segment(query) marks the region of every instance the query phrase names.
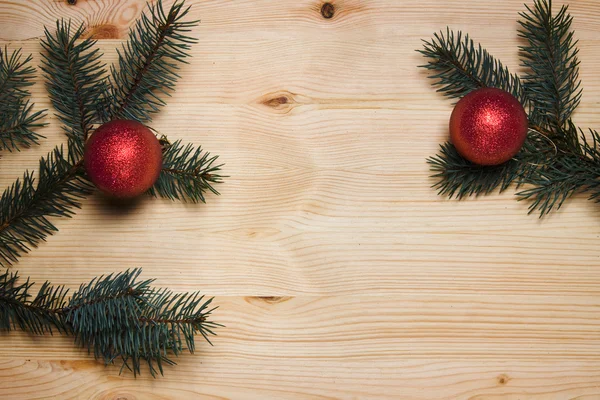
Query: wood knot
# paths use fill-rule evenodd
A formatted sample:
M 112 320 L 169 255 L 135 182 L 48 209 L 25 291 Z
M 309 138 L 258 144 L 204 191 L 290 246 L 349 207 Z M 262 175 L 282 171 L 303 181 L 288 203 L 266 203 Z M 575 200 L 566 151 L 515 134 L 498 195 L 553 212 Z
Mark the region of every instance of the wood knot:
M 263 104 L 269 107 L 276 108 L 289 102 L 289 99 L 285 96 L 279 96 L 281 97 L 277 97 L 264 101 Z
M 267 303 L 272 304 L 280 303 L 285 301 L 289 299 L 289 297 L 277 296 L 260 296 L 259 299 Z
M 289 112 L 295 107 L 299 105 L 296 98 L 296 95 L 287 91 L 279 91 L 267 94 L 260 97 L 257 101 L 257 103 L 267 107 L 271 110 L 284 114 Z
M 68 5 L 75 5 L 77 4 L 77 0 L 68 0 L 66 1 Z
M 327 2 L 322 5 L 320 12 L 324 19 L 331 19 L 334 15 L 335 11 L 335 7 L 332 3 L 328 2 Z
M 497 381 L 499 386 L 503 386 L 507 384 L 509 382 L 510 378 L 505 374 L 502 374 L 497 377 Z
M 245 299 L 251 303 L 256 301 L 269 304 L 275 304 L 282 303 L 291 299 L 293 297 L 279 296 L 257 296 L 253 297 L 249 297 Z
M 103 24 L 101 25 L 91 26 L 88 30 L 85 35 L 86 38 L 91 38 L 96 40 L 101 39 L 119 39 L 121 36 L 121 30 L 117 26 L 110 24 Z

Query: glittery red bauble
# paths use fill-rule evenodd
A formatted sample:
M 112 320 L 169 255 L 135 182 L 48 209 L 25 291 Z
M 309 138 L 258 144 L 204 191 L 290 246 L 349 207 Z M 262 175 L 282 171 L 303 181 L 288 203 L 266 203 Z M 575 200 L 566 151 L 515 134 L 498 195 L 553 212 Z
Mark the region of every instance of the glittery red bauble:
M 509 160 L 517 154 L 525 141 L 528 130 L 528 123 L 527 116 L 523 107 L 516 98 L 509 93 L 499 89 L 491 88 L 482 88 L 469 93 L 456 104 L 450 119 L 450 133 L 452 142 L 458 151 L 463 157 L 476 164 L 488 166 L 501 164 Z
M 84 162 L 85 168 L 90 179 L 100 190 L 112 196 L 120 198 L 132 198 L 145 192 L 154 184 L 158 177 L 162 166 L 162 156 L 161 145 L 153 133 L 145 126 L 137 121 L 127 120 L 114 120 L 99 127 L 91 136 L 85 145 Z

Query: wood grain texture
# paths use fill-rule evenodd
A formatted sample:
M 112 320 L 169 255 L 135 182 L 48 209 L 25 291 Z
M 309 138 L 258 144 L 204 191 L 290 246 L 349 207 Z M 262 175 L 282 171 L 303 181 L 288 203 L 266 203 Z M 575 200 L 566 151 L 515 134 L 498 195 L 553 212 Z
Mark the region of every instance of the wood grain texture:
M 89 198 L 74 219 L 57 221 L 60 232 L 18 263 L 19 272 L 39 282 L 49 280 L 75 287 L 96 275 L 141 265 L 145 275 L 177 291 L 200 289 L 217 298 L 216 320 L 225 324 L 213 347 L 200 344 L 197 355 L 185 356 L 159 380 L 118 375 L 118 367 L 105 368 L 61 337 L 39 338 L 18 333 L 0 334 L 0 399 L 478 399 L 600 399 L 600 207 L 579 197 L 544 221 L 526 215 L 527 205 L 515 202 L 511 193 L 460 202 L 444 200 L 431 191 L 426 160 L 446 137 L 451 104 L 432 91 L 424 72 L 418 69 L 420 41 L 446 25 L 467 31 L 512 69 L 518 71 L 516 18 L 523 0 L 494 1 L 452 0 L 336 0 L 329 20 L 321 15 L 322 2 L 310 0 L 188 1 L 201 24 L 193 33 L 200 39 L 177 91 L 152 126 L 172 138 L 197 143 L 222 157 L 228 177 L 219 197 L 209 196 L 207 205 L 196 206 L 148 199 L 128 209 L 115 209 L 97 196 Z M 43 27 L 62 15 L 85 24 L 111 63 L 128 28 L 144 9 L 145 0 L 78 0 L 75 6 L 56 0 L 0 0 L 0 43 L 35 54 L 36 63 Z M 600 128 L 600 3 L 594 0 L 572 0 L 570 9 L 579 41 L 584 97 L 575 119 L 579 125 Z M 5 187 L 57 143 L 64 141 L 55 117 L 50 116 L 41 146 L 18 153 L 3 153 L 0 162 L 0 183 Z M 32 90 L 38 107 L 50 107 L 41 79 Z

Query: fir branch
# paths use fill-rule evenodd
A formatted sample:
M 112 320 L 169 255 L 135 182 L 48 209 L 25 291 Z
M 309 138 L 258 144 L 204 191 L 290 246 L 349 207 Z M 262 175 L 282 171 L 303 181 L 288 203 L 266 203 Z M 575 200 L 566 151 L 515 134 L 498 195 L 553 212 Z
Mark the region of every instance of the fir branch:
M 76 331 L 76 338 L 84 343 L 87 336 L 96 332 L 112 329 L 116 326 L 133 327 L 130 323 L 135 323 L 135 315 L 140 312 L 141 301 L 153 280 L 135 282 L 142 270 L 134 270 L 123 273 L 94 279 L 86 285 L 81 285 L 80 289 L 73 295 L 68 307 L 63 310 L 66 315 L 66 319 L 79 327 Z
M 144 122 L 151 120 L 151 114 L 157 112 L 165 103 L 160 96 L 169 94 L 174 90 L 178 75 L 179 63 L 186 63 L 189 49 L 197 40 L 185 34 L 193 27 L 197 25 L 198 21 L 183 21 L 189 12 L 190 7 L 184 8 L 184 2 L 175 2 L 167 13 L 163 10 L 162 0 L 158 0 L 156 4 L 149 6 L 149 12 L 142 15 L 130 33 L 129 40 L 119 53 L 118 68 L 111 66 L 111 85 L 109 97 L 107 119 L 132 119 Z
M 477 196 L 481 194 L 488 194 L 499 188 L 499 193 L 504 191 L 520 176 L 520 165 L 518 161 L 512 160 L 499 166 L 487 167 L 474 164 L 462 157 L 450 142 L 440 145 L 441 149 L 439 154 L 427 160 L 433 173 L 432 177 L 438 181 L 432 186 L 438 190 L 438 194 L 453 198 L 461 199 L 471 196 Z
M 40 122 L 46 115 L 46 110 L 42 110 L 34 112 L 33 109 L 34 105 L 27 101 L 20 100 L 9 106 L 0 105 L 0 150 L 6 150 L 10 151 L 22 148 L 28 148 L 34 144 L 38 144 L 39 139 L 44 137 L 34 131 L 36 129 L 45 126 L 45 123 Z
M 495 166 L 482 166 L 474 164 L 462 157 L 450 142 L 442 144 L 440 152 L 426 161 L 431 165 L 432 177 L 437 179 L 433 187 L 437 189 L 439 195 L 460 199 L 471 196 L 477 196 L 481 194 L 489 194 L 497 190 L 502 193 L 513 183 L 517 183 L 517 187 L 526 182 L 540 164 L 545 162 L 548 155 L 553 153 L 554 149 L 553 144 L 544 137 L 534 134 L 530 134 L 521 150 L 514 158 L 503 164 Z
M 57 314 L 51 308 L 64 303 L 67 292 L 63 287 L 51 288 L 47 282 L 41 288 L 33 301 L 28 300 L 31 296 L 29 292 L 33 284 L 28 279 L 22 284 L 16 284 L 19 279 L 19 274 L 6 272 L 0 276 L 0 331 L 5 330 L 9 331 L 17 328 L 35 334 L 52 333 L 54 328 L 62 333 L 66 333 L 68 329 Z
M 8 188 L 4 192 L 0 200 L 0 264 L 4 265 L 16 262 L 19 256 L 35 247 L 49 235 L 53 234 L 57 229 L 49 218 L 54 217 L 69 217 L 73 215 L 73 209 L 80 206 L 79 201 L 92 191 L 92 185 L 84 178 L 83 163 L 74 150 L 66 154 L 61 146 L 56 148 L 44 158 L 40 159 L 39 170 L 39 180 L 36 187 L 33 173 L 25 172 L 22 180 L 18 179 Z M 70 145 L 68 149 L 76 149 L 75 145 Z
M 560 209 L 565 200 L 577 193 L 590 193 L 590 200 L 600 202 L 600 150 L 598 146 L 600 142 L 600 133 L 590 130 L 590 140 L 569 120 L 567 125 L 571 135 L 580 134 L 581 145 L 578 151 L 564 151 L 559 149 L 558 153 L 546 164 L 542 164 L 522 182 L 532 186 L 516 194 L 520 200 L 530 200 L 530 212 L 539 211 L 542 217 L 554 210 Z
M 521 48 L 522 63 L 529 70 L 523 79 L 525 90 L 531 100 L 533 108 L 530 119 L 553 133 L 552 138 L 560 148 L 566 146 L 572 149 L 578 148 L 578 135 L 564 137 L 560 134 L 580 102 L 582 91 L 579 79 L 579 65 L 577 43 L 571 30 L 572 18 L 567 12 L 568 7 L 564 6 L 553 17 L 551 1 L 535 0 L 533 7 L 526 6 L 527 12 L 521 13 L 519 36 L 525 39 L 529 43 Z
M 3 106 L 9 106 L 30 95 L 29 91 L 25 88 L 34 85 L 35 69 L 30 65 L 33 56 L 29 55 L 24 59 L 22 57 L 22 50 L 18 49 L 10 54 L 6 45 L 4 49 L 0 48 L 0 104 Z
M 34 300 L 29 302 L 31 283 L 17 284 L 18 276 L 13 274 L 0 275 L 0 330 L 10 330 L 17 327 L 36 334 L 42 334 L 56 328 L 62 333 L 75 336 L 75 344 L 86 349 L 108 365 L 118 359 L 123 363 L 121 370 L 126 368 L 131 370 L 138 375 L 145 360 L 153 377 L 158 372 L 163 373 L 163 364 L 172 365 L 176 363 L 169 357 L 180 355 L 185 348 L 193 354 L 195 347 L 195 334 L 201 334 L 210 344 L 209 335 L 215 335 L 214 328 L 222 325 L 208 320 L 214 308 L 209 309 L 212 299 L 207 300 L 197 293 L 175 294 L 168 290 L 151 287 L 152 280 L 138 280 L 141 270 L 135 269 L 95 279 L 80 288 L 71 298 L 67 299 L 67 291 L 63 286 L 53 287 L 46 281 Z
M 21 330 L 31 330 L 26 322 L 36 318 L 23 318 L 22 316 L 26 314 L 28 309 L 25 305 L 29 295 L 29 290 L 32 285 L 29 280 L 17 286 L 18 276 L 7 271 L 0 276 L 0 330 L 8 330 L 15 329 L 18 325 Z
M 165 197 L 173 200 L 175 199 L 188 200 L 195 203 L 200 201 L 205 202 L 204 192 L 209 191 L 215 194 L 219 194 L 213 185 L 222 182 L 222 178 L 219 174 L 222 165 L 215 165 L 218 156 L 212 156 L 207 152 L 203 152 L 200 147 L 195 148 L 190 144 L 184 145 L 179 141 L 171 143 L 164 138 L 160 140 L 163 145 L 163 167 L 156 183 L 149 191 L 150 195 Z
M 151 374 L 155 376 L 157 372 L 163 373 L 162 363 L 170 365 L 175 364 L 170 355 L 178 356 L 185 349 L 192 353 L 195 349 L 195 335 L 199 332 L 210 344 L 209 335 L 215 335 L 213 328 L 221 326 L 207 319 L 214 309 L 207 309 L 213 299 L 206 300 L 197 293 L 174 294 L 170 291 L 165 289 L 148 288 L 140 297 L 134 316 L 130 316 L 129 321 L 120 325 L 120 329 L 107 329 L 90 332 L 85 335 L 80 335 L 80 344 L 92 346 L 96 358 L 102 358 L 106 364 L 111 363 L 118 359 L 123 363 L 122 367 L 131 370 L 136 375 L 140 373 L 142 362 L 145 361 Z
M 502 89 L 514 95 L 523 104 L 527 104 L 527 98 L 519 77 L 513 74 L 479 44 L 475 45 L 474 41 L 467 35 L 463 35 L 460 31 L 456 33 L 448 28 L 446 32 L 435 33 L 433 38 L 429 41 L 424 41 L 424 49 L 416 50 L 428 59 L 428 63 L 420 66 L 432 72 L 429 78 L 435 80 L 432 84 L 440 92 L 446 96 L 459 99 L 473 90 L 484 87 L 493 87 Z
M 31 95 L 26 88 L 34 84 L 35 70 L 30 64 L 32 56 L 28 56 L 23 59 L 20 49 L 9 54 L 6 46 L 3 51 L 0 47 L 0 150 L 16 150 L 29 147 L 33 144 L 37 144 L 39 139 L 44 137 L 35 132 L 34 130 L 45 125 L 39 121 L 45 116 L 45 110 L 33 112 L 33 105 L 26 99 Z
M 176 355 L 184 349 L 184 341 L 187 349 L 193 353 L 195 349 L 194 335 L 197 331 L 210 343 L 208 335 L 215 335 L 212 329 L 220 325 L 206 320 L 215 308 L 208 309 L 213 299 L 207 299 L 198 292 L 191 293 L 175 294 L 168 290 L 162 289 L 152 291 L 141 315 L 137 321 L 146 326 L 157 326 L 162 328 L 168 337 L 168 341 L 171 345 L 171 349 Z
M 85 30 L 83 24 L 76 29 L 72 29 L 71 21 L 66 22 L 62 20 L 57 22 L 55 32 L 51 32 L 45 27 L 45 39 L 41 43 L 44 50 L 42 70 L 45 72 L 46 86 L 54 107 L 58 113 L 59 120 L 64 124 L 63 128 L 69 137 L 81 148 L 89 135 L 97 118 L 96 104 L 102 97 L 107 89 L 106 72 L 100 59 L 103 54 L 97 49 L 92 49 L 96 42 L 90 38 L 81 40 Z

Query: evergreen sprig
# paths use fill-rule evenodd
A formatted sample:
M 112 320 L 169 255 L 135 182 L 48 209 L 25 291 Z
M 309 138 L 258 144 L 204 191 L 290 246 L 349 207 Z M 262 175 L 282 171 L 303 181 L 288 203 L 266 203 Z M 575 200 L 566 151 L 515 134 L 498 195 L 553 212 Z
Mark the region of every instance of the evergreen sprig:
M 64 289 L 59 288 L 53 289 L 47 284 L 42 285 L 38 294 L 32 302 L 30 299 L 30 290 L 33 285 L 28 279 L 24 282 L 18 285 L 19 277 L 16 273 L 10 273 L 7 271 L 0 275 L 0 331 L 8 331 L 18 329 L 36 334 L 52 333 L 54 328 L 60 332 L 66 332 L 66 328 L 60 319 L 52 311 L 51 305 L 59 303 L 66 293 Z
M 56 24 L 56 28 L 52 33 L 45 27 L 45 38 L 41 43 L 44 50 L 42 67 L 46 80 L 46 86 L 53 105 L 68 137 L 73 138 L 73 143 L 81 149 L 93 128 L 93 124 L 98 121 L 97 112 L 97 101 L 103 96 L 107 89 L 104 65 L 100 60 L 102 53 L 97 49 L 92 48 L 97 42 L 89 38 L 81 40 L 86 28 L 82 25 L 74 29 L 70 21 L 59 20 Z
M 195 349 L 195 335 L 200 334 L 210 343 L 209 336 L 214 334 L 214 328 L 222 326 L 208 319 L 215 308 L 209 308 L 212 301 L 197 293 L 174 294 L 170 290 L 152 287 L 153 280 L 140 280 L 141 269 L 133 269 L 120 273 L 96 278 L 87 284 L 83 284 L 72 296 L 68 297 L 68 290 L 62 286 L 53 286 L 46 282 L 34 298 L 29 292 L 33 284 L 28 280 L 20 285 L 18 274 L 7 272 L 0 276 L 0 330 L 11 330 L 17 328 L 36 334 L 50 333 L 54 330 L 73 336 L 76 344 L 94 354 L 96 359 L 102 359 L 107 366 L 117 360 L 122 363 L 122 368 L 130 369 L 136 375 L 141 372 L 141 366 L 146 363 L 152 375 L 163 374 L 163 364 L 171 365 L 176 363 L 171 359 L 186 350 L 193 353 Z
M 199 21 L 185 21 L 191 7 L 185 7 L 183 1 L 174 3 L 167 13 L 163 10 L 162 0 L 158 0 L 156 4 L 149 6 L 149 12 L 142 15 L 130 32 L 128 41 L 119 52 L 118 67 L 111 67 L 111 85 L 106 119 L 132 119 L 144 122 L 151 121 L 151 113 L 156 113 L 165 103 L 161 96 L 169 96 L 174 89 L 178 77 L 179 63 L 186 63 L 191 45 L 198 40 L 186 35 Z
M 83 176 L 83 166 L 77 154 L 65 152 L 61 145 L 39 161 L 39 178 L 37 183 L 32 172 L 25 172 L 22 179 L 18 179 L 8 188 L 4 192 L 0 200 L 0 264 L 12 264 L 17 261 L 19 256 L 30 251 L 31 247 L 35 247 L 49 235 L 58 230 L 49 218 L 56 217 L 72 217 L 74 208 L 79 208 L 81 200 L 92 191 L 92 185 Z M 71 150 L 77 146 L 68 146 Z
M 164 137 L 161 141 L 163 145 L 163 167 L 156 183 L 150 191 L 151 195 L 181 200 L 188 200 L 192 202 L 205 202 L 204 194 L 207 190 L 218 195 L 218 191 L 214 188 L 214 184 L 221 183 L 222 178 L 219 174 L 222 165 L 216 165 L 217 156 L 212 156 L 198 147 L 194 148 L 192 144 L 183 145 L 180 140 L 170 144 Z
M 527 41 L 527 45 L 521 47 L 522 64 L 527 71 L 523 77 L 525 90 L 532 103 L 530 119 L 539 126 L 547 128 L 552 134 L 552 138 L 560 147 L 567 138 L 566 148 L 578 148 L 578 134 L 571 137 L 562 132 L 580 102 L 582 91 L 579 79 L 579 65 L 577 43 L 571 30 L 572 18 L 567 12 L 569 7 L 563 6 L 554 17 L 552 13 L 551 2 L 535 1 L 533 7 L 526 6 L 527 12 L 521 13 L 519 36 Z
M 520 79 L 517 75 L 510 73 L 508 69 L 479 44 L 475 44 L 468 34 L 464 35 L 461 31 L 453 32 L 448 27 L 446 33 L 442 32 L 436 33 L 430 41 L 424 41 L 424 49 L 416 50 L 429 60 L 427 64 L 420 66 L 433 72 L 429 78 L 434 80 L 433 84 L 439 92 L 450 98 L 460 98 L 472 91 L 484 87 L 496 87 L 511 93 L 523 103 L 527 103 L 526 94 Z
M 4 49 L 0 48 L 0 102 L 4 105 L 11 105 L 20 99 L 29 95 L 29 91 L 26 88 L 34 84 L 33 80 L 35 77 L 35 69 L 30 65 L 33 55 L 29 55 L 23 59 L 21 49 L 9 53 L 7 46 Z
M 450 142 L 442 145 L 440 153 L 428 160 L 437 182 L 434 186 L 442 195 L 461 198 L 472 195 L 487 194 L 497 190 L 504 191 L 513 183 L 527 186 L 516 195 L 521 200 L 530 200 L 530 212 L 537 211 L 543 216 L 560 207 L 567 198 L 578 192 L 588 192 L 593 200 L 600 201 L 600 161 L 597 132 L 591 131 L 589 141 L 570 119 L 581 99 L 581 85 L 579 80 L 576 42 L 571 28 L 572 18 L 563 6 L 555 16 L 552 11 L 552 3 L 548 0 L 536 0 L 521 16 L 519 35 L 527 41 L 527 45 L 521 47 L 522 61 L 528 72 L 521 79 L 510 72 L 479 45 L 460 33 L 455 34 L 448 28 L 447 33 L 435 34 L 432 40 L 424 43 L 424 49 L 419 50 L 429 61 L 423 67 L 432 71 L 433 85 L 447 96 L 455 98 L 463 96 L 480 87 L 496 87 L 512 93 L 528 111 L 529 131 L 528 139 L 518 155 L 503 165 L 491 167 L 478 166 L 461 157 Z
M 565 151 L 559 150 L 547 164 L 542 164 L 537 168 L 524 180 L 530 187 L 517 193 L 518 199 L 531 201 L 530 211 L 538 210 L 543 215 L 561 207 L 564 201 L 576 193 L 588 193 L 591 201 L 600 202 L 600 146 L 600 137 L 597 131 L 589 130 L 589 139 L 569 120 L 567 128 L 571 136 L 580 135 L 580 141 L 574 149 Z
M 513 159 L 501 165 L 488 167 L 474 164 L 462 157 L 451 143 L 447 142 L 441 145 L 441 149 L 439 154 L 428 159 L 433 176 L 438 180 L 434 186 L 439 194 L 452 198 L 462 199 L 466 197 L 492 193 L 496 190 L 502 192 L 509 188 L 511 184 L 515 183 L 519 186 L 534 173 L 535 169 L 543 159 L 544 153 L 539 150 L 546 144 L 533 137 L 529 137 L 520 153 Z
M 10 53 L 5 45 L 4 49 L 0 48 L 0 150 L 16 150 L 29 147 L 33 144 L 37 144 L 39 139 L 43 137 L 34 130 L 45 125 L 41 121 L 45 116 L 45 110 L 33 112 L 33 106 L 28 99 L 30 94 L 27 88 L 33 84 L 35 70 L 31 65 L 32 56 L 23 57 L 21 49 L 11 52 Z

